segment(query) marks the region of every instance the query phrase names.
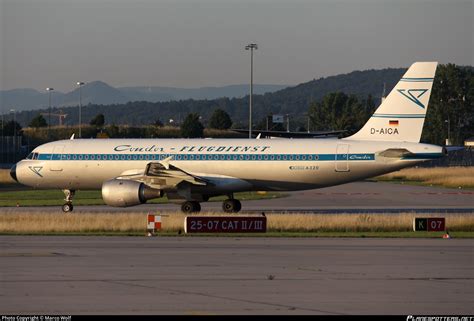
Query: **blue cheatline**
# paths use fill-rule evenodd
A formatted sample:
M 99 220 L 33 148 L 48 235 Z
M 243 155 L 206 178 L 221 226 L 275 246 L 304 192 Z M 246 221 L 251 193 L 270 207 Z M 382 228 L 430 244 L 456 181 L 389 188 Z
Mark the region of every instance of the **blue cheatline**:
M 162 160 L 172 156 L 172 161 L 330 161 L 339 160 L 362 161 L 373 161 L 375 158 L 375 154 L 359 153 L 361 154 L 231 154 L 165 154 L 78 154 L 39 154 L 38 160 L 52 160 L 75 161 L 91 160 L 110 161 L 134 161 L 157 160 Z
M 431 82 L 435 79 L 433 78 L 412 78 L 406 77 L 408 78 L 401 78 L 400 81 L 405 82 Z
M 427 116 L 424 114 L 374 114 L 370 117 L 383 118 L 424 118 Z

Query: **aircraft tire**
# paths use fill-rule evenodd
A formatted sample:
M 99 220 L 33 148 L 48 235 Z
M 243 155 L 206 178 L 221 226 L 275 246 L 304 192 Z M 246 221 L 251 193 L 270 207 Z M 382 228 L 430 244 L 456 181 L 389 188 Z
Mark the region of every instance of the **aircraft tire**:
M 236 213 L 240 211 L 242 207 L 240 201 L 235 199 L 228 199 L 224 201 L 222 207 L 224 212 L 229 213 Z
M 201 206 L 199 202 L 195 201 L 191 203 L 193 203 L 193 212 L 200 212 L 201 210 Z
M 69 213 L 73 211 L 73 207 L 72 203 L 68 202 L 69 203 L 65 203 L 62 207 L 62 211 L 65 213 Z
M 181 206 L 181 211 L 185 213 L 188 213 L 199 212 L 201 209 L 200 203 L 195 201 L 185 201 Z

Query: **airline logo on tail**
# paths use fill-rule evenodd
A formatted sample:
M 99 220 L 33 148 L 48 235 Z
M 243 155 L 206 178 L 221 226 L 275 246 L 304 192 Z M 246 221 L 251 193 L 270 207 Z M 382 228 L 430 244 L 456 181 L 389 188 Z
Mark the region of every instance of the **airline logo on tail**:
M 398 89 L 396 90 L 402 94 L 402 95 L 422 108 L 425 109 L 425 105 L 418 99 L 422 96 L 429 90 L 427 89 L 407 89 L 409 90 L 403 89 Z

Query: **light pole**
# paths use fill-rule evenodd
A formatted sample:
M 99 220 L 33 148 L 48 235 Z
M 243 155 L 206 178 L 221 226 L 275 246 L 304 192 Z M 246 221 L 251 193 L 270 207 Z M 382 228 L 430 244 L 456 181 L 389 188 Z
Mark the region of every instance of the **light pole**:
M 82 82 L 78 82 L 76 83 L 79 87 L 79 99 L 80 97 L 79 104 L 79 138 L 81 138 L 81 134 L 82 120 L 81 114 L 82 104 L 82 89 L 81 91 L 82 86 L 86 83 Z
M 250 88 L 249 107 L 249 139 L 253 138 L 252 137 L 252 106 L 253 86 L 253 49 L 257 50 L 258 49 L 258 45 L 254 43 L 252 43 L 245 46 L 245 50 L 250 50 L 251 54 L 251 73 Z
M 51 119 L 51 92 L 55 89 L 51 87 L 46 88 L 46 89 L 49 93 L 49 104 L 48 127 L 48 140 L 50 139 L 50 135 Z
M 13 141 L 14 163 L 16 160 L 17 151 L 16 136 L 16 118 L 15 109 L 10 109 L 10 113 L 12 113 L 12 117 L 13 133 Z

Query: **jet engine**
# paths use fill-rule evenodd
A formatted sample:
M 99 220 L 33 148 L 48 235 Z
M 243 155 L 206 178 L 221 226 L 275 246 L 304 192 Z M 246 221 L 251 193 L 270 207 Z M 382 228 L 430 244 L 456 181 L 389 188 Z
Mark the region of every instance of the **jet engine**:
M 117 207 L 124 207 L 133 206 L 145 203 L 148 200 L 161 197 L 164 195 L 162 190 L 152 188 L 144 184 L 144 183 L 131 180 L 121 179 L 112 179 L 103 183 L 102 188 L 102 198 L 107 205 Z

